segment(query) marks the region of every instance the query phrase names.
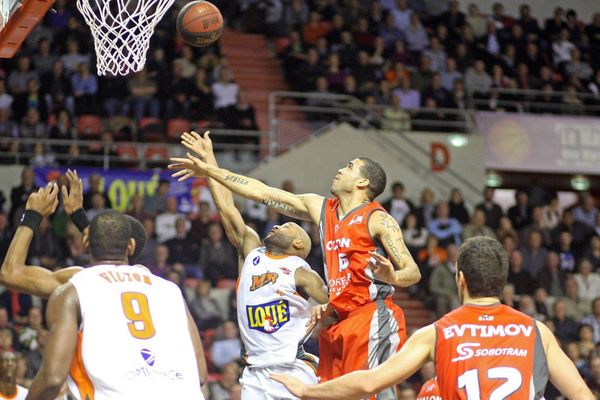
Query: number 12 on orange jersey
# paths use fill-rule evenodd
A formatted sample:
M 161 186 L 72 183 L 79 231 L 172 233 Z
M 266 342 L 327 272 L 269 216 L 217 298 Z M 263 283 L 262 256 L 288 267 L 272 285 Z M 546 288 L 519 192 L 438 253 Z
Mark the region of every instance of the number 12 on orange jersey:
M 130 334 L 135 338 L 144 340 L 152 338 L 156 332 L 150 313 L 147 296 L 142 293 L 136 292 L 124 292 L 121 296 L 121 300 L 124 313 L 126 317 L 130 322 L 127 323 Z

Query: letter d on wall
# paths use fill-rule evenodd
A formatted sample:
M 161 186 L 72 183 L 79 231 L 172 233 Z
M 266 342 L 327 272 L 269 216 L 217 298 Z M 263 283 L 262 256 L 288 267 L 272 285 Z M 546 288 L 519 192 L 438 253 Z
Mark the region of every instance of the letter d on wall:
M 445 170 L 449 166 L 450 162 L 450 154 L 448 149 L 446 145 L 442 143 L 436 142 L 432 142 L 430 145 L 430 154 L 431 170 L 434 172 L 441 172 Z

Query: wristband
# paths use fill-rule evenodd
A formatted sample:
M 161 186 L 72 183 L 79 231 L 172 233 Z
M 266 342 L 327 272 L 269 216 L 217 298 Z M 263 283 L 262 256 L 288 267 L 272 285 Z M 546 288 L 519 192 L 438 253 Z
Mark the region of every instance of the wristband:
M 74 224 L 79 230 L 79 231 L 83 233 L 83 232 L 90 224 L 90 222 L 83 208 L 80 208 L 76 210 L 69 216 Z
M 38 212 L 34 210 L 26 210 L 23 214 L 19 225 L 29 227 L 35 234 L 43 218 L 43 216 Z

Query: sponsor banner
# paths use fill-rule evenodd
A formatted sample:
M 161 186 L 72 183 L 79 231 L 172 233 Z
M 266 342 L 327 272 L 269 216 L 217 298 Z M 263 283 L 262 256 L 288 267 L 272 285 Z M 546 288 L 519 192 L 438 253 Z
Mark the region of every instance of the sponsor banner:
M 523 171 L 577 173 L 599 174 L 600 168 L 600 118 L 503 113 L 477 112 L 476 119 L 479 131 L 485 140 L 485 164 L 488 169 Z
M 91 174 L 99 174 L 102 178 L 100 190 L 107 193 L 114 209 L 122 212 L 126 211 L 134 194 L 139 193 L 147 197 L 154 195 L 158 188 L 159 181 L 163 179 L 170 181 L 169 195 L 177 198 L 180 212 L 186 213 L 194 211 L 196 205 L 200 199 L 208 201 L 212 203 L 205 179 L 189 179 L 183 182 L 179 182 L 171 177 L 171 170 L 144 170 L 116 169 L 104 170 L 100 168 L 93 168 L 77 167 L 77 172 L 83 182 L 85 194 L 89 186 L 88 179 Z M 49 167 L 34 168 L 36 186 L 43 186 L 52 181 L 56 180 L 58 176 L 66 172 L 66 167 L 53 168 Z

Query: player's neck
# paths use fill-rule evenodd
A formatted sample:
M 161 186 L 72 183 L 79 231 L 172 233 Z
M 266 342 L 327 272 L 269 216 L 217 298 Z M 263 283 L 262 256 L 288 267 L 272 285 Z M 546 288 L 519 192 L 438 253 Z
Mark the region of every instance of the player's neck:
M 15 382 L 4 382 L 0 381 L 0 394 L 1 394 L 5 397 L 11 397 L 15 395 L 17 391 L 17 386 Z
M 341 211 L 342 217 L 346 215 L 351 212 L 355 208 L 364 204 L 367 204 L 371 202 L 368 198 L 366 198 L 362 192 L 355 192 L 353 193 L 345 193 L 339 196 L 338 195 L 339 203 L 339 210 Z
M 267 253 L 270 255 L 279 257 L 281 256 L 290 255 L 285 253 L 284 252 L 284 251 L 275 247 L 269 246 L 265 246 L 266 253 Z
M 127 265 L 129 264 L 127 259 L 121 260 L 111 259 L 113 260 L 106 259 L 98 260 L 92 259 L 91 261 L 91 265 Z
M 499 304 L 500 302 L 499 298 L 497 297 L 482 297 L 474 298 L 466 295 L 463 301 L 463 305 L 488 305 Z

